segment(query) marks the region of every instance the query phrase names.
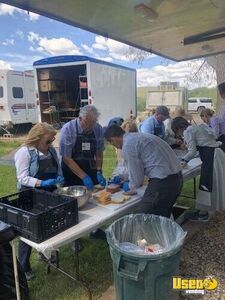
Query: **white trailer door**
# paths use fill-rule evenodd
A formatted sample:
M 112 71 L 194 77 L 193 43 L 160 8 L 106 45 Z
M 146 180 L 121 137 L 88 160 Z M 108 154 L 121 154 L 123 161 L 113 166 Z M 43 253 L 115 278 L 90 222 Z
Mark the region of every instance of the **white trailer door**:
M 100 124 L 104 126 L 108 124 L 109 120 L 114 117 L 118 117 L 127 118 L 130 114 L 131 110 L 134 115 L 136 115 L 136 71 L 117 66 L 113 66 L 106 64 L 102 64 L 90 62 L 88 66 L 88 86 L 91 91 L 93 104 L 98 108 L 101 114 L 99 120 Z
M 24 76 L 24 97 L 26 105 L 27 122 L 36 123 L 38 122 L 38 114 L 36 101 L 35 88 L 34 75 L 30 73 L 26 73 L 25 71 Z
M 164 93 L 159 91 L 154 92 L 153 90 L 152 92 L 148 92 L 147 97 L 146 109 L 151 108 L 155 108 L 160 105 L 163 105 Z
M 176 106 L 181 105 L 182 105 L 182 98 L 180 97 L 181 93 L 180 91 L 166 91 L 164 94 L 164 100 L 162 104 L 166 106 L 172 110 L 175 109 Z

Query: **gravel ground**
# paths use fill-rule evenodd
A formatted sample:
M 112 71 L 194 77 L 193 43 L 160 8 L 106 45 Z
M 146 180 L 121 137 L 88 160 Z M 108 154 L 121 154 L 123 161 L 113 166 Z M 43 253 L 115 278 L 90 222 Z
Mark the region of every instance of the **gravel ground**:
M 180 300 L 217 300 L 225 300 L 225 212 L 221 213 L 217 213 L 211 218 L 209 222 L 202 223 L 198 222 L 201 229 L 196 234 L 186 241 L 182 254 L 182 258 L 180 268 L 180 275 L 185 278 L 204 278 L 211 275 L 216 278 L 218 285 L 217 289 L 213 291 L 206 291 L 204 295 L 191 295 L 187 294 L 181 295 Z

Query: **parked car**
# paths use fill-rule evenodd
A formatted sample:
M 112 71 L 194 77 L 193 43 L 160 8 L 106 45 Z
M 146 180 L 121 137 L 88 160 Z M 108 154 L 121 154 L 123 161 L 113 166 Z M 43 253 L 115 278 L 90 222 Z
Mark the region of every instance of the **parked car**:
M 212 98 L 206 97 L 191 97 L 193 98 L 188 98 L 188 111 L 194 111 L 200 113 L 204 108 L 208 108 L 213 109 Z

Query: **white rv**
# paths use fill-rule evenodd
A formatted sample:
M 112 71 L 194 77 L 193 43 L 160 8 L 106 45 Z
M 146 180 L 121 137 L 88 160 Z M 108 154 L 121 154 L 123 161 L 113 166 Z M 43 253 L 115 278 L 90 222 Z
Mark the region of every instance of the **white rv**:
M 125 118 L 131 114 L 136 115 L 136 70 L 99 60 L 85 56 L 68 55 L 64 56 L 51 57 L 34 62 L 35 77 L 37 93 L 38 97 L 37 101 L 40 105 L 40 121 L 45 121 L 53 124 L 57 123 L 61 124 L 65 122 L 69 121 L 78 115 L 80 107 L 89 104 L 95 105 L 101 113 L 99 121 L 103 126 L 107 125 L 110 119 L 114 117 L 120 117 Z
M 24 71 L 24 72 L 9 70 L 0 70 L 0 126 L 4 128 L 10 127 L 12 125 L 27 123 L 37 123 L 38 119 L 38 115 L 37 108 L 35 92 L 34 76 L 32 71 Z

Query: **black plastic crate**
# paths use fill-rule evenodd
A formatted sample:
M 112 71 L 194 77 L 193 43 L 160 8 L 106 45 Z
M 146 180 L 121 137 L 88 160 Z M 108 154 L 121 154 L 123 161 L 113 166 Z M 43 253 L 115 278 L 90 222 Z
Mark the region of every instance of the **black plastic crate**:
M 28 189 L 15 194 L 10 195 L 0 198 L 0 220 L 4 221 L 5 223 L 13 225 L 20 235 L 28 239 L 39 243 L 53 236 L 78 223 L 78 210 L 77 199 L 71 199 L 70 197 L 59 195 L 41 190 L 35 189 Z

